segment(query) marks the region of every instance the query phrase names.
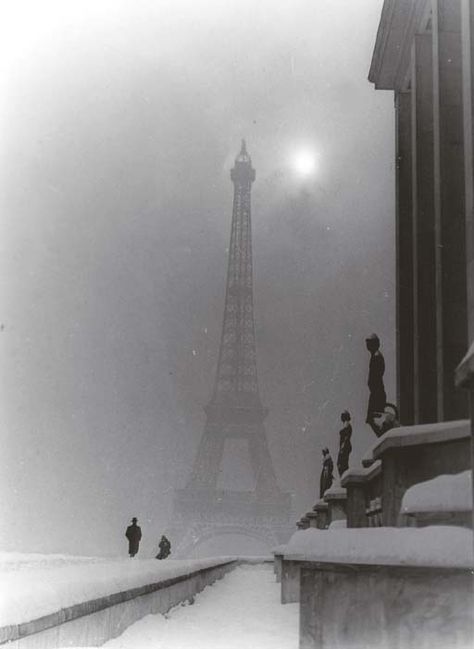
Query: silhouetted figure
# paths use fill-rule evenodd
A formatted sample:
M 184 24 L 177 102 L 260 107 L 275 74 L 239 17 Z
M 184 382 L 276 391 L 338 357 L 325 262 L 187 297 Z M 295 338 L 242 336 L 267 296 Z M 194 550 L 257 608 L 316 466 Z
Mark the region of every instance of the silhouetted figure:
M 159 553 L 155 556 L 157 557 L 155 558 L 160 560 L 165 559 L 170 555 L 171 551 L 171 544 L 170 542 L 164 534 L 161 538 L 159 545 Z
M 379 427 L 375 422 L 375 418 L 383 415 L 386 404 L 386 394 L 384 386 L 383 377 L 385 369 L 384 357 L 380 351 L 380 342 L 377 334 L 371 334 L 366 340 L 366 346 L 371 355 L 369 366 L 368 385 L 370 393 L 366 421 L 378 437 L 382 434 Z
M 324 494 L 331 486 L 333 482 L 333 461 L 327 448 L 322 449 L 323 459 L 323 465 L 320 478 L 320 498 L 323 498 Z
M 138 552 L 139 548 L 139 544 L 142 536 L 141 529 L 137 524 L 137 519 L 135 516 L 132 520 L 132 524 L 127 527 L 125 535 L 129 542 L 129 554 L 132 559 Z
M 350 414 L 346 409 L 341 415 L 341 420 L 343 423 L 343 428 L 339 431 L 340 438 L 339 445 L 339 449 L 337 461 L 337 466 L 340 478 L 348 468 L 349 464 L 349 457 L 352 450 L 351 440 L 352 432 L 352 427 L 350 422 L 351 418 Z

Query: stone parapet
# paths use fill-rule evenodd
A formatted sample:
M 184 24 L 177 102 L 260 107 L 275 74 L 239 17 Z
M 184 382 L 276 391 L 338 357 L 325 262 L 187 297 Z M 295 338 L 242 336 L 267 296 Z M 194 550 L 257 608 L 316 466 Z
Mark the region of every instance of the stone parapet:
M 391 430 L 381 437 L 371 450 L 374 460 L 378 459 L 382 462 L 381 489 L 382 521 L 383 526 L 396 526 L 403 525 L 403 521 L 399 516 L 402 498 L 407 489 L 416 484 L 443 474 L 455 474 L 469 469 L 471 465 L 470 452 L 470 420 L 455 421 L 402 427 Z
M 68 646 L 99 646 L 109 640 L 118 636 L 129 626 L 146 615 L 166 612 L 179 603 L 191 599 L 208 585 L 221 578 L 240 563 L 238 560 L 216 560 L 208 567 L 200 569 L 191 569 L 178 576 L 166 579 L 158 579 L 153 583 L 146 583 L 141 586 L 118 592 L 112 592 L 108 595 L 62 608 L 45 616 L 16 624 L 0 627 L 0 644 L 8 643 L 10 649 L 51 649 Z
M 335 647 L 363 647 L 367 649 L 378 649 L 385 646 L 394 649 L 414 649 L 431 646 L 464 649 L 471 646 L 474 640 L 472 595 L 473 579 L 471 570 L 455 568 L 437 568 L 380 564 L 368 565 L 336 563 L 295 562 L 293 570 L 300 569 L 300 649 L 327 649 Z

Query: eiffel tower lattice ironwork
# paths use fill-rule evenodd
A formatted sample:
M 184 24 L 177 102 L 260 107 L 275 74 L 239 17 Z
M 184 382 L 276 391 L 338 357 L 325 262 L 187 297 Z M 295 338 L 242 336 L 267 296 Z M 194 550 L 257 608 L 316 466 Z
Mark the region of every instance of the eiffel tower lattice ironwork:
M 175 497 L 173 534 L 181 536 L 179 545 L 183 552 L 211 536 L 234 532 L 260 539 L 270 546 L 280 542 L 289 534 L 290 494 L 282 493 L 277 484 L 269 451 L 263 422 L 268 412 L 262 405 L 258 387 L 254 314 L 251 221 L 251 187 L 256 175 L 244 140 L 230 175 L 234 186 L 234 194 L 224 314 L 217 369 L 212 397 L 205 409 L 206 423 L 190 480 L 185 488 L 177 491 Z M 255 481 L 255 491 L 235 491 L 218 489 L 218 480 L 226 441 L 235 438 L 246 441 Z

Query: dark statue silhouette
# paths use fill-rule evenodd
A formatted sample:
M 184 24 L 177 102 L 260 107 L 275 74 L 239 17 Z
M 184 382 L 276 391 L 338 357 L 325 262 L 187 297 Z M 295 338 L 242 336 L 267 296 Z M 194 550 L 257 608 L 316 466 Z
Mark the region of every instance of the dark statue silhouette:
M 323 465 L 320 478 L 320 498 L 323 498 L 324 494 L 331 486 L 333 482 L 334 477 L 333 476 L 333 461 L 329 452 L 328 448 L 323 448 L 322 452 L 323 456 Z
M 379 437 L 389 430 L 399 425 L 398 418 L 398 411 L 395 405 L 387 402 L 383 378 L 385 370 L 385 363 L 384 358 L 380 350 L 380 341 L 378 335 L 373 332 L 366 340 L 366 346 L 371 355 L 369 366 L 368 385 L 370 393 L 369 398 L 366 422 L 372 429 L 377 437 Z
M 337 466 L 340 478 L 349 466 L 349 457 L 352 450 L 351 439 L 352 434 L 351 417 L 349 412 L 346 410 L 341 413 L 341 419 L 343 426 L 339 433 L 340 438 L 339 443 L 339 449 L 337 461 Z

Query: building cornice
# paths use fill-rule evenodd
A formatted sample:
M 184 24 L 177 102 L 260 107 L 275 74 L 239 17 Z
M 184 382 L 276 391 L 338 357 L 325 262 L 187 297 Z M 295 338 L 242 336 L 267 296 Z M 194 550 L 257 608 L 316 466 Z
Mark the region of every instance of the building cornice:
M 376 89 L 397 90 L 397 91 L 406 90 L 409 84 L 411 52 L 412 45 L 415 33 L 421 33 L 425 31 L 429 21 L 430 11 L 430 0 L 385 0 L 383 6 L 368 78 L 370 82 L 374 83 Z

